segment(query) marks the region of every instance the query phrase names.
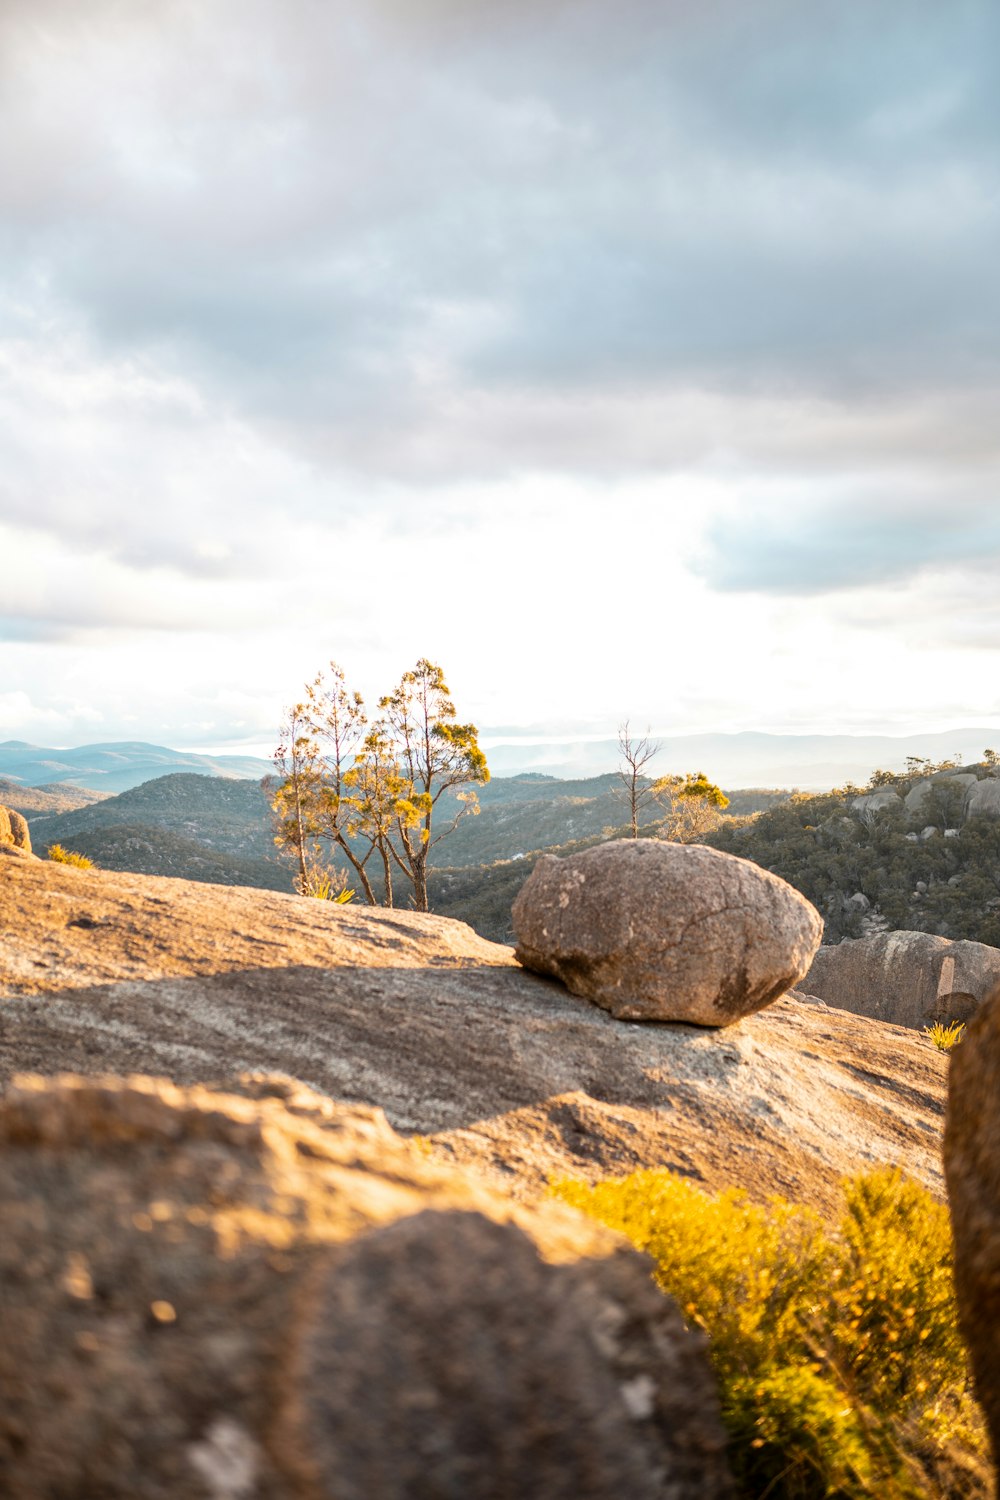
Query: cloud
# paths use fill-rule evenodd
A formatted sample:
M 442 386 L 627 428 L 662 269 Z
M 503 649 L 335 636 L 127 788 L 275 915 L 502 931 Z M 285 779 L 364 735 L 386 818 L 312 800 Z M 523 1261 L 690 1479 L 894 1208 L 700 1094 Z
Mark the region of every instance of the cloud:
M 805 597 L 852 589 L 881 588 L 905 583 L 922 574 L 994 572 L 1000 561 L 1000 516 L 993 493 L 972 498 L 959 492 L 945 496 L 904 477 L 897 482 L 897 496 L 845 494 L 821 501 L 788 491 L 780 502 L 750 504 L 711 523 L 699 561 L 699 571 L 714 588 L 724 592 L 748 592 Z
M 696 9 L 632 0 L 614 14 L 598 3 L 466 7 L 443 3 L 336 8 L 228 0 L 132 13 L 109 3 L 87 11 L 39 0 L 10 9 L 6 22 L 13 65 L 0 148 L 7 200 L 0 261 L 19 304 L 96 339 L 102 359 L 140 359 L 219 402 L 310 463 L 366 481 L 415 473 L 437 482 L 538 466 L 582 472 L 571 443 L 539 442 L 536 410 L 576 402 L 597 408 L 610 463 L 627 469 L 631 427 L 622 398 L 667 402 L 694 392 L 834 400 L 853 416 L 873 400 L 959 388 L 970 395 L 1000 380 L 1000 307 L 991 292 L 1000 209 L 993 152 L 999 110 L 987 61 L 1000 25 L 988 4 L 845 7 L 716 2 Z
M 480 720 L 683 713 L 809 713 L 812 664 L 781 654 L 815 629 L 894 637 L 893 667 L 908 693 L 906 625 L 875 607 L 880 590 L 942 632 L 998 555 L 991 506 L 1000 465 L 1000 307 L 993 288 L 1000 215 L 1000 97 L 993 78 L 1000 14 L 987 0 L 796 4 L 791 1 L 545 0 L 474 6 L 455 0 L 206 0 L 131 7 L 116 0 L 6 0 L 0 13 L 0 494 L 6 576 L 0 633 L 33 703 L 40 671 L 68 726 L 82 701 L 109 727 L 142 718 L 152 736 L 256 733 L 327 654 L 343 655 L 378 692 L 422 649 L 441 659 Z M 699 633 L 711 684 L 670 671 L 671 640 Z M 994 641 L 987 592 L 974 589 L 966 644 Z M 219 674 L 255 706 L 240 710 L 217 697 Z M 833 644 L 821 671 L 840 683 Z M 622 652 L 621 621 L 640 647 Z

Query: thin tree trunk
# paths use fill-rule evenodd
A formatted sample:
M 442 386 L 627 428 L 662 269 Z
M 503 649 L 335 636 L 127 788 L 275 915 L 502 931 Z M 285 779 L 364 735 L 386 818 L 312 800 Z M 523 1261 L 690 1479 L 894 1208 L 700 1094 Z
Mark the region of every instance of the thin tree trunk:
M 348 842 L 342 835 L 338 834 L 335 841 L 343 851 L 354 869 L 361 884 L 367 903 L 373 906 L 378 905 L 373 889 L 362 862 L 358 860 Z
M 394 908 L 394 903 L 391 862 L 384 840 L 380 840 L 379 847 L 384 869 L 385 905 L 390 909 Z

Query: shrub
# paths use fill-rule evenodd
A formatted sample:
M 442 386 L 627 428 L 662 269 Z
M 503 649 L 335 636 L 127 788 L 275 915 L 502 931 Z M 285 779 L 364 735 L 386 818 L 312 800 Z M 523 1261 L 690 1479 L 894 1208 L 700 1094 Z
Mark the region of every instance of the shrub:
M 986 1436 L 958 1330 L 951 1276 L 951 1242 L 947 1210 L 896 1171 L 882 1169 L 845 1183 L 842 1221 L 832 1231 L 812 1212 L 777 1198 L 761 1208 L 733 1189 L 714 1196 L 664 1171 L 647 1171 L 592 1187 L 575 1181 L 554 1184 L 556 1195 L 622 1232 L 655 1259 L 658 1284 L 677 1301 L 687 1319 L 708 1333 L 739 1493 L 746 1500 L 875 1500 L 936 1500 L 942 1496 L 985 1497 L 989 1492 Z
M 47 858 L 53 861 L 70 865 L 83 869 L 93 868 L 93 861 L 81 854 L 64 849 L 59 843 L 49 846 L 47 853 Z

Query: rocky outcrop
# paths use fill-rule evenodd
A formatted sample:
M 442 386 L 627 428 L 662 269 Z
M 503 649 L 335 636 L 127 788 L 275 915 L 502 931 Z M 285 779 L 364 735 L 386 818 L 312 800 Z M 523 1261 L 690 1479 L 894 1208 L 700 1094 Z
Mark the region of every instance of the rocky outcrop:
M 936 773 L 931 777 L 916 781 L 904 798 L 904 809 L 911 821 L 921 820 L 932 811 L 936 795 L 944 799 L 940 805 L 947 814 L 956 816 L 961 812 L 962 800 L 977 783 L 976 773 L 946 770 Z
M 977 1394 L 987 1416 L 996 1463 L 1000 1464 L 1000 988 L 971 1021 L 963 1041 L 952 1053 L 944 1157 L 955 1247 L 955 1277 L 962 1328 L 971 1356 Z
M 280 1070 L 330 1097 L 381 1106 L 397 1131 L 418 1132 L 430 1158 L 473 1167 L 516 1196 L 544 1192 L 553 1175 L 593 1180 L 646 1167 L 671 1167 L 713 1190 L 731 1186 L 737 1161 L 742 1185 L 756 1202 L 777 1192 L 827 1213 L 839 1212 L 841 1179 L 877 1163 L 906 1161 L 909 1174 L 941 1193 L 939 1138 L 948 1063 L 920 1036 L 787 996 L 725 1031 L 670 1025 L 629 1025 L 518 966 L 510 948 L 484 941 L 459 922 L 419 914 L 342 906 L 291 896 L 20 860 L 9 862 L 0 883 L 0 1089 L 15 1072 L 150 1072 L 183 1084 L 233 1082 L 245 1071 Z
M 782 880 L 751 863 L 703 846 L 620 838 L 565 859 L 541 858 L 516 899 L 512 912 L 518 960 L 530 970 L 560 979 L 572 993 L 591 1000 L 621 1019 L 684 1021 L 709 1026 L 725 1026 L 766 1006 L 802 978 L 821 939 L 822 921 L 810 903 Z
M 862 818 L 871 814 L 893 810 L 901 810 L 903 806 L 903 801 L 898 792 L 890 788 L 884 788 L 874 792 L 857 796 L 852 799 L 851 806 L 854 813 Z
M 967 790 L 963 812 L 966 818 L 986 816 L 984 817 L 1000 818 L 1000 778 L 992 777 L 977 782 Z
M 28 823 L 21 813 L 4 806 L 0 806 L 0 845 L 31 855 L 31 841 Z
M 897 1025 L 921 1029 L 938 1021 L 967 1020 L 1000 981 L 1000 949 L 968 941 L 953 941 L 922 932 L 896 931 L 819 948 L 801 988 L 837 1008 Z
M 518 1207 L 464 1174 L 435 1167 L 394 1134 L 377 1111 L 343 1108 L 283 1080 L 249 1079 L 240 1096 L 137 1078 L 127 1081 L 66 1078 L 11 1089 L 0 1107 L 0 1464 L 5 1500 L 32 1500 L 57 1493 L 137 1500 L 271 1497 L 275 1500 L 406 1500 L 418 1494 L 497 1500 L 518 1494 L 585 1500 L 720 1500 L 731 1493 L 717 1399 L 703 1341 L 651 1282 L 648 1261 L 615 1236 L 557 1203 Z

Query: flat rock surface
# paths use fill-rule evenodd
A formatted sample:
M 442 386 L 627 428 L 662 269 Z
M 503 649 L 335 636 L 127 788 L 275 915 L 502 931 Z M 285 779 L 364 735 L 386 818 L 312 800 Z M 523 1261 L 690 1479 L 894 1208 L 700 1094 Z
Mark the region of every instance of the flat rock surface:
M 231 1081 L 249 1070 L 281 1071 L 333 1098 L 382 1107 L 395 1129 L 418 1135 L 427 1157 L 474 1166 L 512 1193 L 531 1197 L 555 1174 L 595 1178 L 653 1166 L 671 1167 L 714 1189 L 741 1183 L 758 1200 L 774 1192 L 831 1209 L 841 1175 L 894 1162 L 941 1193 L 940 1142 L 948 1062 L 918 1034 L 789 996 L 719 1033 L 673 1023 L 625 1023 L 516 965 L 511 949 L 482 940 L 462 924 L 432 916 L 344 907 L 274 893 L 68 868 L 39 860 L 0 860 L 0 1085 L 18 1072 L 148 1073 L 184 1084 Z

